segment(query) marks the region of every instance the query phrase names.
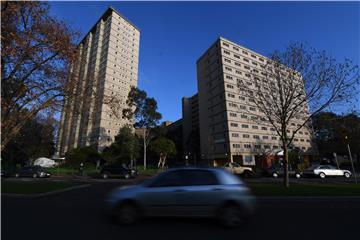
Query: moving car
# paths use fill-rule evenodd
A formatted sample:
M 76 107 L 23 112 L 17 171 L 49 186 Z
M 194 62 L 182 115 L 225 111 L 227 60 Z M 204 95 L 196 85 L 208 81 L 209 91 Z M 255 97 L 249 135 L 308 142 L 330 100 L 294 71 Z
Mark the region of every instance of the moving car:
M 253 173 L 253 172 L 252 168 L 248 167 L 241 166 L 241 165 L 235 162 L 229 162 L 225 164 L 224 167 L 226 170 L 234 174 L 239 174 L 243 175 L 247 177 L 252 175 Z
M 16 178 L 20 177 L 24 177 L 43 178 L 50 177 L 51 175 L 50 173 L 46 172 L 46 170 L 40 166 L 28 166 L 20 169 L 15 175 Z
M 102 178 L 105 179 L 112 177 L 119 177 L 127 179 L 136 177 L 138 175 L 138 171 L 134 169 L 127 168 L 126 166 L 122 165 L 106 165 L 104 166 L 103 166 L 100 172 Z
M 324 178 L 328 176 L 334 176 L 332 177 L 341 176 L 347 178 L 348 178 L 351 176 L 351 172 L 347 170 L 339 169 L 333 166 L 329 165 L 315 165 L 303 171 L 304 176 L 316 176 L 322 178 Z
M 140 216 L 171 216 L 194 217 L 216 217 L 224 226 L 234 227 L 238 226 L 245 222 L 253 214 L 255 207 L 255 199 L 246 185 L 237 177 L 223 169 L 219 168 L 181 168 L 169 170 L 160 174 L 155 177 L 135 186 L 126 186 L 115 189 L 106 199 L 110 214 L 115 217 L 121 224 L 127 224 L 134 223 Z
M 268 176 L 273 176 L 271 177 L 277 178 L 283 176 L 284 176 L 284 167 L 282 166 L 274 166 L 272 167 L 267 169 L 266 172 Z M 300 178 L 302 174 L 300 171 L 294 170 L 289 164 L 289 168 L 288 172 L 290 177 Z

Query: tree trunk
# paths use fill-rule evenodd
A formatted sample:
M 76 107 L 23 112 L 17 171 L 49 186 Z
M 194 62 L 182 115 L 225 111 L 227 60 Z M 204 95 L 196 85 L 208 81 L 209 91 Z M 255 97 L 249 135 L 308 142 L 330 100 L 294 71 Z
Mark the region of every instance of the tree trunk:
M 288 164 L 288 148 L 285 143 L 283 147 L 283 153 L 284 169 L 284 185 L 287 189 L 289 186 L 289 181 Z
M 143 134 L 143 141 L 144 155 L 143 154 L 144 158 L 144 170 L 146 170 L 146 130 L 144 127 Z

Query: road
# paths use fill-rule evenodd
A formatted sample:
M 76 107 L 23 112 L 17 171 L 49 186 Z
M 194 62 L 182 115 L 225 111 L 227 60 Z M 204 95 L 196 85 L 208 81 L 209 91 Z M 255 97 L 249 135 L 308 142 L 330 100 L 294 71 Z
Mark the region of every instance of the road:
M 359 227 L 360 213 L 360 202 L 336 200 L 332 201 L 274 201 L 266 202 L 260 201 L 258 213 L 251 223 L 238 229 L 225 229 L 217 225 L 215 221 L 203 219 L 146 219 L 132 226 L 119 226 L 108 221 L 103 214 L 103 199 L 110 190 L 120 183 L 93 183 L 90 187 L 84 188 L 42 198 L 26 199 L 2 197 L 2 239 L 8 240 L 25 239 L 130 239 L 206 239 L 289 239 L 358 239 L 360 235 Z

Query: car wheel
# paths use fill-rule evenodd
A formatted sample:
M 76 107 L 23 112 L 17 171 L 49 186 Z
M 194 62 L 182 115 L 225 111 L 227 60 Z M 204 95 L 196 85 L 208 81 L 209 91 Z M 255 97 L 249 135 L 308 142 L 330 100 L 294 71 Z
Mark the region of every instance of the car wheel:
M 103 173 L 102 176 L 103 179 L 108 179 L 108 177 L 109 177 L 107 173 Z
M 130 174 L 125 174 L 124 177 L 125 179 L 129 179 L 131 177 Z
M 37 178 L 37 174 L 35 172 L 32 176 L 33 178 Z
M 221 225 L 228 227 L 237 227 L 241 225 L 245 222 L 245 218 L 244 214 L 242 210 L 239 206 L 233 205 L 228 205 L 223 207 L 219 210 L 218 219 Z
M 345 178 L 349 178 L 350 177 L 350 173 L 346 172 L 345 171 L 344 176 Z
M 117 213 L 117 219 L 120 224 L 131 224 L 135 222 L 137 220 L 138 216 L 138 210 L 134 204 L 123 204 L 119 206 Z
M 243 175 L 245 176 L 243 177 L 247 177 L 246 178 L 251 176 L 252 175 L 251 171 L 246 170 Z
M 275 172 L 271 175 L 275 178 L 278 178 L 278 173 Z
M 295 176 L 296 178 L 300 178 L 301 177 L 300 173 L 296 173 Z
M 321 172 L 319 175 L 320 178 L 324 179 L 326 177 L 325 173 Z

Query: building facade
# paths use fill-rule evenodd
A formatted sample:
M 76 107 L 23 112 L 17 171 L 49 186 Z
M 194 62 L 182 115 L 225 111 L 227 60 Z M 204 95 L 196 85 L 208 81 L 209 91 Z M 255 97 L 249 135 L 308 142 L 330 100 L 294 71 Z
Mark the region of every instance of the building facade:
M 111 143 L 121 127 L 125 124 L 131 123 L 128 120 L 122 119 L 121 114 L 131 86 L 137 86 L 138 76 L 139 47 L 140 39 L 140 30 L 133 24 L 113 8 L 109 8 L 102 16 L 83 39 L 78 46 L 78 51 L 77 60 L 70 68 L 68 79 L 76 83 L 72 93 L 65 101 L 61 116 L 58 136 L 57 155 L 64 155 L 69 149 L 86 146 L 93 145 L 100 150 Z
M 184 157 L 186 157 L 190 160 L 201 162 L 200 145 L 199 119 L 199 112 L 198 93 L 190 97 L 182 97 L 182 117 L 183 123 L 182 132 L 183 140 L 182 138 L 183 144 L 182 142 Z
M 240 81 L 251 81 L 248 77 L 250 71 L 256 69 L 260 70 L 259 66 L 268 60 L 266 57 L 221 37 L 198 59 L 197 64 L 198 96 L 199 114 L 200 143 L 202 156 L 207 159 L 214 160 L 217 162 L 236 161 L 246 165 L 255 165 L 257 158 L 265 153 L 275 153 L 281 151 L 280 139 L 275 130 L 266 120 L 259 121 L 263 115 L 251 101 L 251 99 L 242 95 L 238 83 Z M 294 138 L 294 148 L 298 149 L 305 153 L 312 152 L 312 135 L 311 131 L 301 129 Z M 308 110 L 303 113 L 308 115 Z M 295 126 L 297 123 L 290 123 Z

